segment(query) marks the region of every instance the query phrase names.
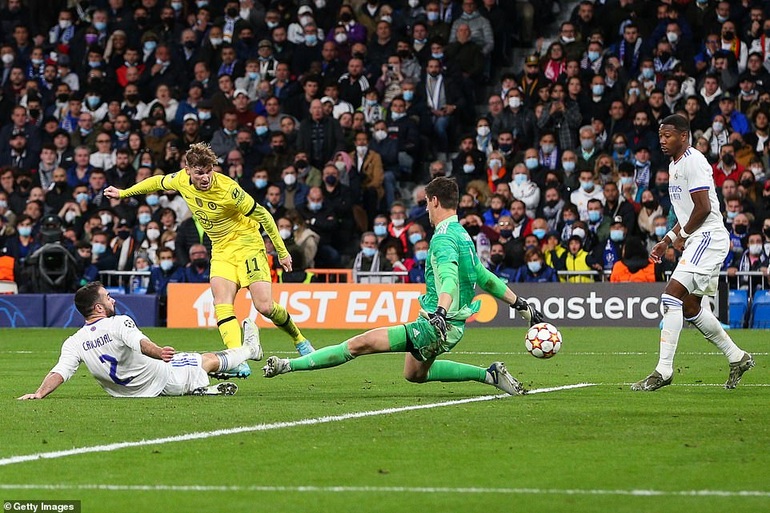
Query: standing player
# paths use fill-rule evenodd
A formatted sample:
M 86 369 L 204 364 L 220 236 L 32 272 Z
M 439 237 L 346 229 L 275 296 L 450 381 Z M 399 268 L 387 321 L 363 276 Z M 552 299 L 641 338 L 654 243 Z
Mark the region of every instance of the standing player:
M 211 285 L 218 328 L 225 345 L 230 349 L 241 345 L 240 324 L 235 316 L 234 303 L 237 292 L 242 287 L 248 287 L 255 308 L 292 338 L 298 352 L 303 356 L 313 351 L 312 345 L 302 334 L 286 310 L 272 300 L 271 276 L 264 243 L 259 230 L 261 226 L 269 236 L 277 250 L 280 264 L 286 272 L 292 271 L 292 261 L 270 213 L 249 196 L 234 180 L 223 174 L 213 172 L 218 159 L 207 143 L 195 143 L 185 154 L 186 168 L 170 175 L 150 177 L 124 191 L 111 186 L 103 193 L 109 198 L 123 198 L 151 193 L 161 190 L 174 190 L 179 192 L 187 203 L 191 211 L 212 241 Z M 252 372 L 245 362 L 234 372 L 214 375 L 219 378 L 230 377 L 247 378 Z
M 525 394 L 525 389 L 507 370 L 503 362 L 495 362 L 486 368 L 435 358 L 453 348 L 463 336 L 466 319 L 479 310 L 479 302 L 473 302 L 476 285 L 515 308 L 531 324 L 542 321 L 542 314 L 524 300 L 515 294 L 499 279 L 480 263 L 473 240 L 459 223 L 456 213 L 459 199 L 458 185 L 453 179 L 441 177 L 431 181 L 425 188 L 429 218 L 435 230 L 428 252 L 425 272 L 426 294 L 420 297 L 421 315 L 414 322 L 391 327 L 373 329 L 334 346 L 325 347 L 309 355 L 290 360 L 271 356 L 263 370 L 267 378 L 292 371 L 313 370 L 336 366 L 347 362 L 358 356 L 376 353 L 405 352 L 404 376 L 409 382 L 448 381 L 476 381 L 492 385 L 512 395 Z
M 709 308 L 702 308 L 702 296 L 714 296 L 717 288 L 719 271 L 729 249 L 729 234 L 723 224 L 710 165 L 701 153 L 689 145 L 690 133 L 688 120 L 678 115 L 671 115 L 663 120 L 659 129 L 659 138 L 662 151 L 671 157 L 669 168 L 669 194 L 677 219 L 677 225 L 652 249 L 651 256 L 658 263 L 670 244 L 676 247 L 684 246 L 684 252 L 661 298 L 664 310 L 660 341 L 660 352 L 658 366 L 648 377 L 632 385 L 632 391 L 653 391 L 672 383 L 673 375 L 673 361 L 684 319 L 694 325 L 705 337 L 722 351 L 729 361 L 730 373 L 724 387 L 731 390 L 740 382 L 742 375 L 754 365 L 753 357 L 741 349 L 733 342 Z
M 242 346 L 215 353 L 176 353 L 173 347 L 159 347 L 141 332 L 129 316 L 115 315 L 115 301 L 99 282 L 93 282 L 77 290 L 74 300 L 76 308 L 84 317 L 85 325 L 63 343 L 58 363 L 49 373 L 35 393 L 22 396 L 18 400 L 39 399 L 44 398 L 73 376 L 82 362 L 106 392 L 115 397 L 153 397 L 161 395 L 233 395 L 237 390 L 236 384 L 224 382 L 210 387 L 207 372 L 231 370 L 248 359 L 259 360 L 263 357 L 256 326 L 249 318 L 244 323 L 244 342 Z

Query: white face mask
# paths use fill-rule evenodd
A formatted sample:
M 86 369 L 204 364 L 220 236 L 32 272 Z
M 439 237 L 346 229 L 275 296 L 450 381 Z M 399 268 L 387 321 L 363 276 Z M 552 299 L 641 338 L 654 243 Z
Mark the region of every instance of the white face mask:
M 287 229 L 280 229 L 279 232 L 280 235 L 283 240 L 286 240 L 290 238 L 292 233 L 291 230 Z
M 515 109 L 520 107 L 522 102 L 520 97 L 510 97 L 509 100 L 509 105 L 510 107 Z
M 385 139 L 387 136 L 387 132 L 384 130 L 376 130 L 374 133 L 374 137 L 377 141 L 381 141 Z
M 364 154 L 367 152 L 368 148 L 368 146 L 356 146 L 356 151 L 360 154 Z
M 490 132 L 490 127 L 485 125 L 484 125 L 477 127 L 477 134 L 482 137 L 486 137 Z
M 112 216 L 109 214 L 100 214 L 100 219 L 103 225 L 107 225 L 112 223 Z
M 288 186 L 294 185 L 296 183 L 297 179 L 296 175 L 294 174 L 287 174 L 283 179 L 285 184 Z
M 154 241 L 158 239 L 160 235 L 160 230 L 155 228 L 151 229 L 149 229 L 145 232 L 147 232 L 147 237 L 150 241 Z
M 393 219 L 392 222 L 395 227 L 400 227 L 404 225 L 405 220 L 400 218 L 396 218 L 398 219 Z
M 763 245 L 761 244 L 750 244 L 749 247 L 749 253 L 754 256 L 758 256 L 762 253 Z

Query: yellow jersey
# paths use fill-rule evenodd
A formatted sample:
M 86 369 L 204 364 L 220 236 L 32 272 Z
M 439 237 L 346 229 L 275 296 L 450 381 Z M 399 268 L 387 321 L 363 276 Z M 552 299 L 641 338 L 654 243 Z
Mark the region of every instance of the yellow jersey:
M 223 251 L 222 245 L 230 243 L 244 245 L 251 243 L 263 244 L 259 230 L 261 226 L 271 239 L 281 260 L 289 255 L 272 216 L 269 211 L 259 204 L 250 196 L 231 178 L 220 173 L 213 173 L 211 187 L 206 191 L 201 191 L 195 188 L 186 170 L 182 170 L 169 175 L 150 177 L 120 192 L 121 198 L 146 194 L 163 190 L 175 190 L 182 196 L 193 214 L 212 242 L 213 250 Z

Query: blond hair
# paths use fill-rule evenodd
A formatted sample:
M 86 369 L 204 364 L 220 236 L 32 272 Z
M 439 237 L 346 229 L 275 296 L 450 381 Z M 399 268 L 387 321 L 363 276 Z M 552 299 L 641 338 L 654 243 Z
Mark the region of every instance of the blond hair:
M 185 166 L 188 168 L 192 167 L 206 169 L 218 164 L 218 160 L 216 155 L 209 144 L 204 142 L 200 142 L 191 145 L 185 155 Z

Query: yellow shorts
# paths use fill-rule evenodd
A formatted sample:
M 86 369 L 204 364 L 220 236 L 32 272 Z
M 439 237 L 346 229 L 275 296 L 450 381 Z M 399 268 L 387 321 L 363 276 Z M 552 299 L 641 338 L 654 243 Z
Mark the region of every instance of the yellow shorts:
M 236 283 L 241 288 L 246 287 L 255 282 L 271 282 L 271 272 L 264 247 L 255 247 L 255 244 L 245 245 L 230 243 L 225 251 L 218 251 L 214 248 L 211 264 L 211 277 L 220 277 Z

